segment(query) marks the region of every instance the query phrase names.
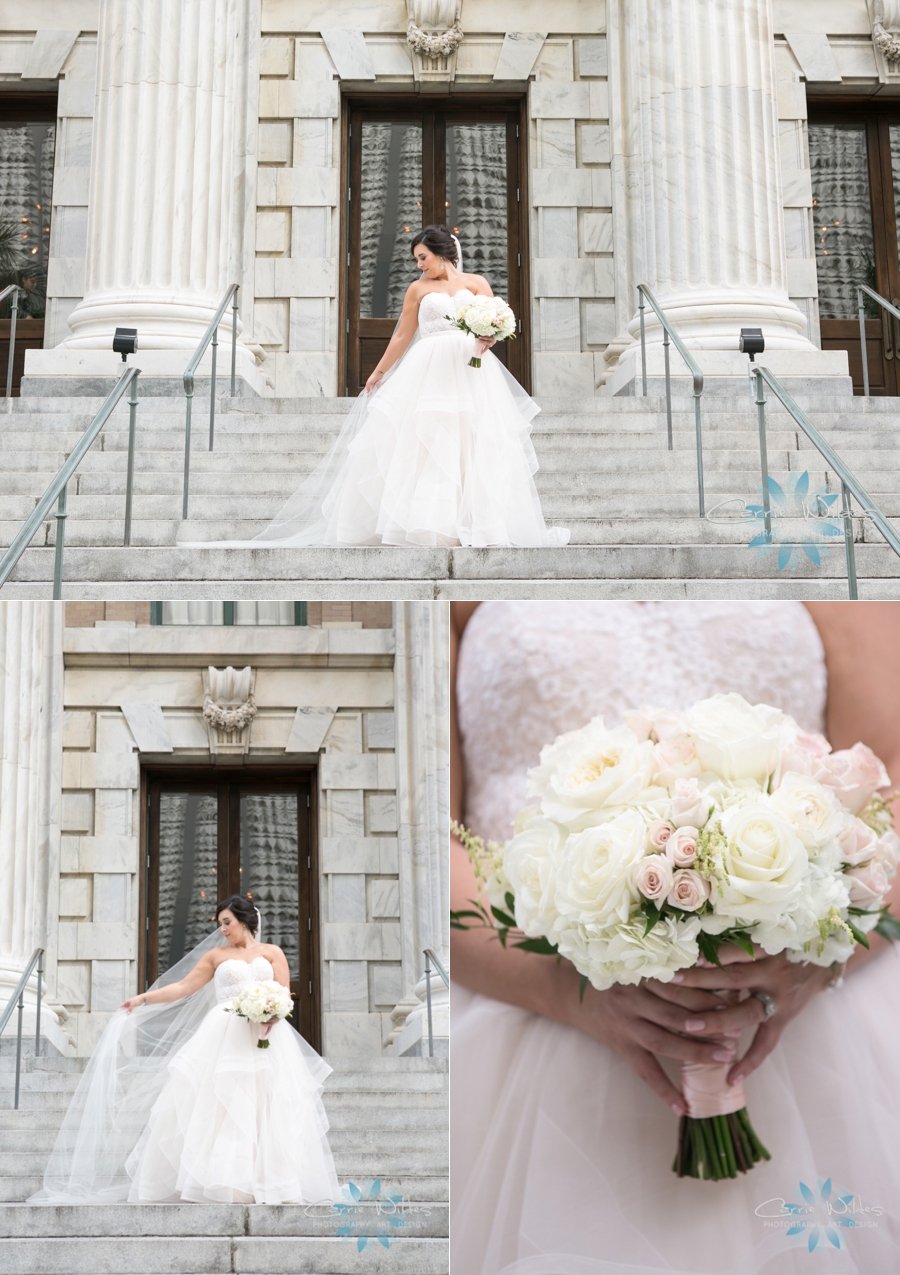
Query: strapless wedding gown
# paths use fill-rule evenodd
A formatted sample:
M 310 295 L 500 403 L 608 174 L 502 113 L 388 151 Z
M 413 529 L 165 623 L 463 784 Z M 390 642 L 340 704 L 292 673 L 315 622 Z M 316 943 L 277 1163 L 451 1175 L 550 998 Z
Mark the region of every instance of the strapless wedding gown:
M 474 296 L 467 288 L 455 294 L 427 293 L 419 306 L 417 339 L 371 395 L 361 394 L 333 447 L 264 532 L 249 542 L 218 542 L 217 547 L 329 545 L 484 546 L 562 546 L 569 541 L 567 529 L 546 527 L 533 477 L 539 466 L 530 437 L 530 422 L 540 409 L 490 351 L 483 356 L 480 370 L 468 366 L 476 340 L 458 329 L 450 317 L 461 299 Z
M 678 1119 L 615 1052 L 578 1031 L 453 985 L 452 993 L 452 1271 L 464 1275 L 893 1275 L 900 1267 L 900 954 L 893 948 L 846 978 L 843 988 L 818 996 L 789 1024 L 778 1047 L 745 1083 L 751 1120 L 773 1158 L 732 1182 L 680 1181 L 671 1171 Z M 488 838 L 507 839 L 514 814 L 526 803 L 525 773 L 545 743 L 601 714 L 618 723 L 623 710 L 648 703 L 678 708 L 717 692 L 738 691 L 750 701 L 776 704 L 811 731 L 824 731 L 827 674 L 819 634 L 802 603 L 484 602 L 464 630 L 458 669 L 459 723 L 465 751 L 466 824 Z M 813 1219 L 825 1218 L 817 1187 L 830 1177 L 835 1193 L 854 1194 L 859 1228 L 840 1231 L 845 1246 L 809 1253 L 805 1239 L 786 1236 L 791 1220 L 777 1215 L 781 1200 L 803 1203 L 800 1181 L 814 1192 Z
M 329 1070 L 323 1062 L 314 1078 L 293 1028 L 285 1020 L 271 1026 L 268 1049 L 257 1049 L 258 1028 L 231 1011 L 232 1000 L 246 984 L 275 977 L 268 959 L 259 956 L 248 963 L 230 958 L 217 965 L 214 980 L 217 1005 L 208 1012 L 195 1034 L 170 1062 L 168 1079 L 150 1113 L 149 1120 L 126 1165 L 132 1181 L 128 1202 L 315 1203 L 342 1199 L 327 1136 L 328 1121 L 321 1100 L 322 1080 Z

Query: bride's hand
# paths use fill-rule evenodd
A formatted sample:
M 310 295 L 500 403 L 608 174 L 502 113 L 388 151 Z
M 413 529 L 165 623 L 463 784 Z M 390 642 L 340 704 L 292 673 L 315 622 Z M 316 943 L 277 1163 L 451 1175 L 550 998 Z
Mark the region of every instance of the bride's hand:
M 268 1036 L 273 1024 L 277 1021 L 274 1017 L 267 1020 L 265 1020 L 259 1023 L 259 1034 L 260 1038 L 264 1038 Z
M 365 390 L 367 395 L 372 393 L 378 386 L 383 378 L 383 373 L 378 370 L 371 372 L 365 386 Z
M 812 998 L 826 987 L 832 978 L 831 968 L 799 964 L 788 961 L 785 956 L 767 956 L 761 948 L 755 947 L 755 959 L 735 947 L 721 949 L 720 956 L 724 969 L 711 964 L 695 966 L 676 975 L 682 989 L 728 989 L 733 995 L 747 989 L 752 995 L 742 1002 L 742 1006 L 750 1007 L 753 1015 L 752 1021 L 760 1024 L 749 1050 L 730 1070 L 727 1083 L 732 1084 L 754 1072 L 773 1050 L 786 1026 Z M 765 1011 L 761 1002 L 753 996 L 752 992 L 765 992 L 775 1001 L 776 1013 L 764 1022 Z
M 139 1007 L 145 1003 L 144 997 L 141 994 L 126 1000 L 121 1004 L 120 1008 L 130 1014 L 134 1008 Z
M 647 980 L 636 986 L 615 985 L 602 993 L 586 987 L 584 999 L 567 1019 L 570 1023 L 620 1053 L 641 1078 L 680 1115 L 686 1111 L 682 1095 L 672 1084 L 654 1055 L 660 1055 L 684 1061 L 712 1064 L 730 1061 L 734 1057 L 735 1041 L 742 1029 L 759 1021 L 762 1007 L 759 1001 L 729 1005 L 730 997 L 701 989 Z
M 492 337 L 476 337 L 475 351 L 473 357 L 480 357 L 496 343 L 496 338 Z

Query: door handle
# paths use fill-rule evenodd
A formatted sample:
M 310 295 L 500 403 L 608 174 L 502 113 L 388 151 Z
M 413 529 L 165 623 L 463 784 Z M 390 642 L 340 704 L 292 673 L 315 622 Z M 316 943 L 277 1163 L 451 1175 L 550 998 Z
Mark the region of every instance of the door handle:
M 900 355 L 900 322 L 895 315 L 890 315 L 891 320 L 893 339 L 893 349 L 896 354 Z M 900 300 L 894 298 L 891 303 L 900 310 Z
M 883 357 L 887 360 L 893 359 L 894 355 L 894 348 L 891 321 L 892 316 L 882 307 L 880 307 L 881 313 L 882 334 L 883 342 Z

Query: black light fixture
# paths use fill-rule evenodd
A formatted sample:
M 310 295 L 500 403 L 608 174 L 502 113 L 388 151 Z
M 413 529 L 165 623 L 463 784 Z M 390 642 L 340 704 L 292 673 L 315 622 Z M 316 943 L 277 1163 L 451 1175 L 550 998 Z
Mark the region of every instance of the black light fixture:
M 138 348 L 138 333 L 136 328 L 116 327 L 112 348 L 114 352 L 121 354 L 123 363 L 127 362 L 127 356 L 136 352 Z
M 763 334 L 761 328 L 741 328 L 740 333 L 740 339 L 739 346 L 740 352 L 748 354 L 751 361 L 754 361 L 754 355 L 764 353 L 765 345 Z

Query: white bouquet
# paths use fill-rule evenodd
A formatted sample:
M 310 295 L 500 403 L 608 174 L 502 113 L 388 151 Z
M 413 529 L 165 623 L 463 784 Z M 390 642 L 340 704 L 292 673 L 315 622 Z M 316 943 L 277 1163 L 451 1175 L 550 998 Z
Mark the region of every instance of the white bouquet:
M 250 984 L 232 999 L 231 1011 L 255 1023 L 264 1023 L 274 1018 L 281 1019 L 291 1016 L 293 1004 L 289 991 L 275 980 L 267 980 Z M 262 1036 L 257 1043 L 257 1048 L 268 1048 L 269 1040 Z
M 834 753 L 823 736 L 804 734 L 792 718 L 767 704 L 752 706 L 737 694 L 718 694 L 680 713 L 652 707 L 625 714 L 626 725 L 609 729 L 600 717 L 542 749 L 539 766 L 529 772 L 529 793 L 539 804 L 520 813 L 510 842 L 488 845 L 456 825 L 469 851 L 486 901 L 450 918 L 456 928 L 468 928 L 467 919 L 496 928 L 504 945 L 513 930 L 523 935 L 513 946 L 568 958 L 588 983 L 601 990 L 650 978 L 666 982 L 701 958 L 719 965 L 718 948 L 727 943 L 822 966 L 842 964 L 873 927 L 893 939 L 899 928 L 883 903 L 900 854 L 887 803 L 876 792 L 890 782 L 882 762 L 863 744 Z M 689 1113 L 682 1121 L 674 1169 L 681 1176 L 734 1177 L 768 1154 L 751 1127 L 741 1086 L 727 1087 L 728 1066 L 685 1064 L 681 1074 Z
M 505 301 L 498 297 L 477 296 L 470 302 L 457 309 L 456 314 L 444 316 L 463 331 L 477 337 L 502 339 L 515 338 L 516 319 L 513 311 Z M 481 368 L 481 358 L 473 357 L 467 365 L 477 368 Z

